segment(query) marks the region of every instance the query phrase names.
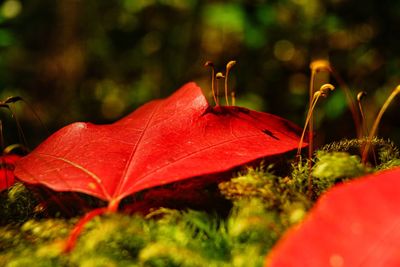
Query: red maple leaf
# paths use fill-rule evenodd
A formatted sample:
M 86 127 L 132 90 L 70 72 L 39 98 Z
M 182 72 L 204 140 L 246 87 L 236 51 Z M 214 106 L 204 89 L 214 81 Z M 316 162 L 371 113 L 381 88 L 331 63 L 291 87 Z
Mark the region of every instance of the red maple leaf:
M 105 200 L 109 203 L 108 210 L 116 210 L 121 199 L 141 190 L 182 180 L 197 176 L 206 175 L 225 171 L 263 157 L 277 155 L 297 148 L 299 140 L 298 135 L 298 128 L 288 121 L 273 115 L 258 112 L 239 107 L 210 107 L 200 88 L 193 83 L 188 83 L 168 98 L 149 102 L 121 120 L 109 125 L 96 125 L 89 123 L 74 123 L 63 128 L 51 136 L 28 155 L 16 163 L 15 175 L 24 182 L 34 184 L 42 184 L 56 191 L 71 191 L 82 192 Z
M 273 267 L 306 266 L 310 267 L 331 266 L 336 267 L 343 266 L 400 266 L 400 204 L 400 168 L 395 168 L 364 177 L 335 187 L 322 196 L 303 222 L 289 230 L 279 242 L 268 256 L 266 262 L 266 266 Z
M 0 192 L 8 188 L 13 185 L 15 181 L 15 177 L 13 173 L 14 167 L 15 162 L 19 159 L 21 158 L 21 156 L 14 154 L 7 154 L 0 156 Z

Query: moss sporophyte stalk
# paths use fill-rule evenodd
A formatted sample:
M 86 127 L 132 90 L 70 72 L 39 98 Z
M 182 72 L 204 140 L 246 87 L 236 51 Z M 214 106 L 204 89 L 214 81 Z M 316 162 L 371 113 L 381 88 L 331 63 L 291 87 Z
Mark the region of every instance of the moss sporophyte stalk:
M 206 61 L 204 65 L 204 66 L 209 67 L 213 70 L 212 71 L 211 76 L 212 74 L 211 86 L 213 98 L 216 106 L 219 106 L 219 94 L 220 96 L 219 87 L 219 80 L 224 79 L 224 91 L 226 106 L 230 106 L 229 100 L 229 96 L 231 96 L 232 100 L 232 106 L 235 106 L 235 92 L 233 91 L 230 92 L 228 85 L 229 75 L 229 73 L 231 69 L 235 64 L 236 66 L 236 61 L 232 60 L 226 64 L 225 76 L 222 72 L 217 72 L 215 75 L 215 69 L 214 65 L 215 64 L 210 61 Z
M 400 92 L 400 85 L 398 85 L 392 92 L 387 99 L 380 110 L 375 120 L 371 130 L 366 144 L 363 152 L 362 159 L 364 163 L 366 162 L 371 146 L 371 142 L 372 138 L 376 135 L 378 128 L 380 122 L 383 115 L 390 104 L 393 100 Z

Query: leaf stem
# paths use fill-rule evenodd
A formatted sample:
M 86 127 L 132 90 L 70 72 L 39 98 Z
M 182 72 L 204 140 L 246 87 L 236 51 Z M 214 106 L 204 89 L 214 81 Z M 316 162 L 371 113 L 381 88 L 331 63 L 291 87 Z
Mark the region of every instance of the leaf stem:
M 85 216 L 79 220 L 79 221 L 75 226 L 71 232 L 67 240 L 66 244 L 64 248 L 64 253 L 68 253 L 72 251 L 76 244 L 77 239 L 82 231 L 84 227 L 89 221 L 95 217 L 105 213 L 110 210 L 107 209 L 109 208 L 97 208 L 85 214 Z

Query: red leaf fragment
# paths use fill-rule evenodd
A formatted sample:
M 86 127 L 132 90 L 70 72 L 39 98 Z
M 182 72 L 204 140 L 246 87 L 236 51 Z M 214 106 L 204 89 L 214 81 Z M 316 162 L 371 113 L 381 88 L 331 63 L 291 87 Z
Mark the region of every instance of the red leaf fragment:
M 8 188 L 13 185 L 15 181 L 15 177 L 13 173 L 14 167 L 15 162 L 19 159 L 21 158 L 21 156 L 14 154 L 8 154 L 0 156 L 0 192 Z
M 303 222 L 288 231 L 267 257 L 265 266 L 274 267 L 299 266 L 312 267 L 329 266 L 333 267 L 358 266 L 387 266 L 400 266 L 400 167 L 374 174 L 334 187 L 321 197 Z
M 188 83 L 168 98 L 149 102 L 121 120 L 109 125 L 96 125 L 89 123 L 74 123 L 63 128 L 51 136 L 28 155 L 19 161 L 14 174 L 22 181 L 34 184 L 40 183 L 57 191 L 73 191 L 82 192 L 109 201 L 109 210 L 115 210 L 122 198 L 141 190 L 198 176 L 226 171 L 234 167 L 239 166 L 263 157 L 278 155 L 297 148 L 299 139 L 298 128 L 288 121 L 273 115 L 258 112 L 239 107 L 210 107 L 200 88 L 193 83 Z

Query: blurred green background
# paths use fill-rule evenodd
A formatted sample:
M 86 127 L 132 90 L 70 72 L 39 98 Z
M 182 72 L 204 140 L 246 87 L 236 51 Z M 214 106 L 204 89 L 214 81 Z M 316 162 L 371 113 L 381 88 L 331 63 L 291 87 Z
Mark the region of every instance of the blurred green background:
M 400 1 L 312 0 L 248 1 L 152 0 L 120 0 L 114 1 L 84 0 L 5 0 L 0 5 L 0 99 L 18 95 L 28 101 L 51 132 L 74 121 L 89 121 L 97 123 L 108 123 L 122 117 L 149 100 L 167 96 L 192 79 L 199 84 L 210 99 L 210 70 L 203 67 L 205 60 L 212 60 L 221 72 L 229 60 L 234 59 L 238 62 L 231 72 L 230 85 L 236 92 L 238 105 L 279 115 L 303 125 L 308 104 L 309 64 L 314 59 L 327 59 L 351 89 L 354 96 L 362 89 L 368 93 L 364 106 L 369 126 L 383 102 L 400 80 Z M 319 103 L 316 115 L 316 129 L 321 143 L 356 135 L 352 119 L 347 107 L 343 92 L 339 87 L 330 96 Z M 48 135 L 27 105 L 18 102 L 15 106 L 30 147 L 34 147 Z M 380 130 L 381 135 L 400 143 L 399 102 L 397 98 L 385 115 Z M 7 144 L 18 142 L 16 126 L 6 109 L 0 113 Z M 320 82 L 330 82 L 337 86 L 337 81 L 322 73 Z

